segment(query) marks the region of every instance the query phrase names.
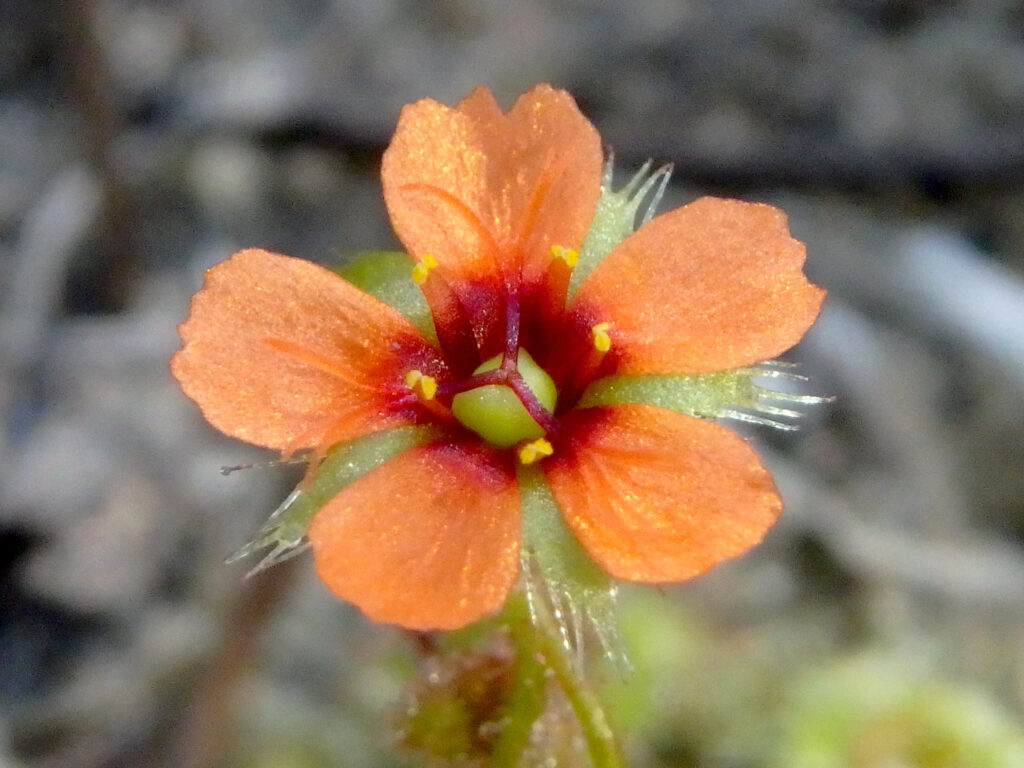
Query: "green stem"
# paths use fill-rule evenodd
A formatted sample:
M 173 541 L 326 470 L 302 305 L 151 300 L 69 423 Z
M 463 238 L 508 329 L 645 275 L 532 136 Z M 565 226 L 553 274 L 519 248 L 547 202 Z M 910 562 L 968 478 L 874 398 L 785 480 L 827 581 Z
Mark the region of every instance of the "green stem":
M 511 596 L 506 610 L 509 617 L 509 626 L 519 654 L 528 654 L 536 658 L 539 653 L 560 684 L 581 725 L 593 768 L 625 768 L 625 762 L 616 739 L 595 691 L 583 678 L 571 651 L 565 646 L 559 627 L 543 600 L 537 600 L 533 607 L 534 622 L 530 621 L 525 595 L 517 592 Z
M 520 765 L 522 756 L 529 744 L 533 724 L 542 713 L 546 699 L 545 666 L 540 658 L 533 638 L 522 638 L 522 633 L 529 624 L 529 618 L 524 600 L 513 598 L 506 607 L 505 618 L 515 639 L 516 653 L 514 686 L 503 709 L 503 726 L 501 735 L 492 753 L 492 768 L 515 768 Z

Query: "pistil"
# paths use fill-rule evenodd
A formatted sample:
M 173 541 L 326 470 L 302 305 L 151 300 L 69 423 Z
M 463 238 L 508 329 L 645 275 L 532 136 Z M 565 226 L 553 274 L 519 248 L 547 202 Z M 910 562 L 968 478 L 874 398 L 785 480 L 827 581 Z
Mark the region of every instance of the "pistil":
M 446 392 L 457 389 L 452 399 L 452 413 L 459 422 L 491 443 L 504 449 L 528 440 L 536 440 L 558 431 L 558 424 L 553 415 L 557 394 L 554 383 L 525 350 L 519 349 L 515 358 L 510 361 L 503 354 L 492 358 L 481 365 L 468 380 L 444 388 Z

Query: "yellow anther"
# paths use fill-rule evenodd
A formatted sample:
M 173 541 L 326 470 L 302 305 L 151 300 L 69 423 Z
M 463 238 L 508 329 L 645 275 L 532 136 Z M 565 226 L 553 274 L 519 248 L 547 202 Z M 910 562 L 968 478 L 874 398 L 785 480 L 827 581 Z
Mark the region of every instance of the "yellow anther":
M 412 274 L 413 281 L 418 285 L 424 284 L 431 270 L 437 267 L 437 260 L 431 253 L 425 253 L 420 258 L 419 262 L 413 267 Z
M 604 322 L 596 324 L 592 327 L 593 341 L 594 347 L 600 352 L 606 352 L 610 350 L 611 346 L 611 339 L 608 332 L 611 326 L 609 322 Z
M 539 438 L 520 447 L 518 451 L 518 456 L 521 464 L 528 465 L 553 454 L 553 447 L 550 442 L 543 438 Z
M 424 400 L 432 400 L 436 394 L 437 388 L 437 383 L 435 378 L 429 375 L 425 375 L 417 369 L 408 372 L 405 377 L 405 384 Z
M 568 267 L 572 268 L 576 266 L 578 262 L 578 252 L 573 249 L 567 248 L 557 245 L 550 246 L 550 255 L 554 258 L 561 259 L 566 263 Z

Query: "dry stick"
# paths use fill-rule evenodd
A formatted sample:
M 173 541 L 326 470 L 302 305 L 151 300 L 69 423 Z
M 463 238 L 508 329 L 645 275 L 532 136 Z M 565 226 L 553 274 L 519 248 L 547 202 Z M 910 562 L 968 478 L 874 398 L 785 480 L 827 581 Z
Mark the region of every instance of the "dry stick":
M 212 768 L 224 764 L 232 746 L 235 705 L 233 698 L 238 685 L 249 670 L 260 638 L 260 630 L 272 616 L 281 599 L 287 596 L 297 562 L 293 560 L 279 565 L 254 578 L 246 580 L 244 591 L 240 594 L 225 623 L 226 634 L 220 647 L 208 663 L 208 673 L 200 678 L 184 718 L 178 729 L 178 736 L 171 749 L 177 752 L 168 763 L 183 768 Z
M 92 0 L 70 0 L 59 5 L 65 44 L 61 52 L 71 72 L 70 81 L 67 85 L 72 103 L 77 107 L 84 147 L 90 165 L 101 179 L 104 196 L 102 209 L 97 227 L 97 257 L 88 269 L 89 290 L 95 293 L 93 298 L 105 311 L 119 311 L 127 305 L 139 271 L 139 261 L 133 234 L 131 202 L 127 191 L 110 164 L 109 149 L 125 125 L 122 111 L 115 100 L 117 91 L 103 64 L 106 55 L 94 32 L 96 2 Z

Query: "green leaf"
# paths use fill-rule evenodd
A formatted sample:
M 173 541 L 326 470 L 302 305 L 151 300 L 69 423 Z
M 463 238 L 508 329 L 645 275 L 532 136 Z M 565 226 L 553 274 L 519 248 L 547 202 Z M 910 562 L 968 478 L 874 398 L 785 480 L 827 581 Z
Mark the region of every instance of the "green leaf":
M 892 766 L 918 766 L 924 768 L 1016 768 L 1024 764 L 1024 728 L 999 701 L 972 687 L 944 678 L 941 670 L 924 667 L 925 654 L 907 658 L 879 652 L 870 652 L 811 669 L 790 684 L 781 716 L 783 731 L 774 741 L 778 750 L 766 764 L 783 768 L 842 768 L 855 765 Z
M 358 254 L 336 270 L 339 275 L 360 289 L 387 304 L 404 316 L 419 330 L 428 341 L 436 344 L 437 338 L 430 309 L 422 293 L 411 278 L 412 261 L 405 253 L 393 251 L 373 251 Z
M 558 623 L 564 646 L 573 650 L 582 658 L 584 632 L 588 627 L 594 631 L 606 656 L 620 668 L 628 668 L 625 652 L 619 637 L 614 608 L 616 588 L 611 579 L 590 559 L 566 524 L 541 470 L 535 465 L 519 466 L 518 475 L 521 497 L 522 521 L 522 540 L 521 555 L 527 598 L 532 607 L 538 600 L 547 601 Z
M 309 525 L 315 513 L 341 490 L 368 472 L 407 450 L 437 437 L 437 429 L 431 426 L 406 426 L 371 434 L 337 446 L 329 451 L 311 478 L 304 479 L 267 520 L 254 538 L 229 558 L 228 562 L 234 562 L 264 549 L 271 549 L 249 574 L 258 573 L 305 550 L 304 539 Z

